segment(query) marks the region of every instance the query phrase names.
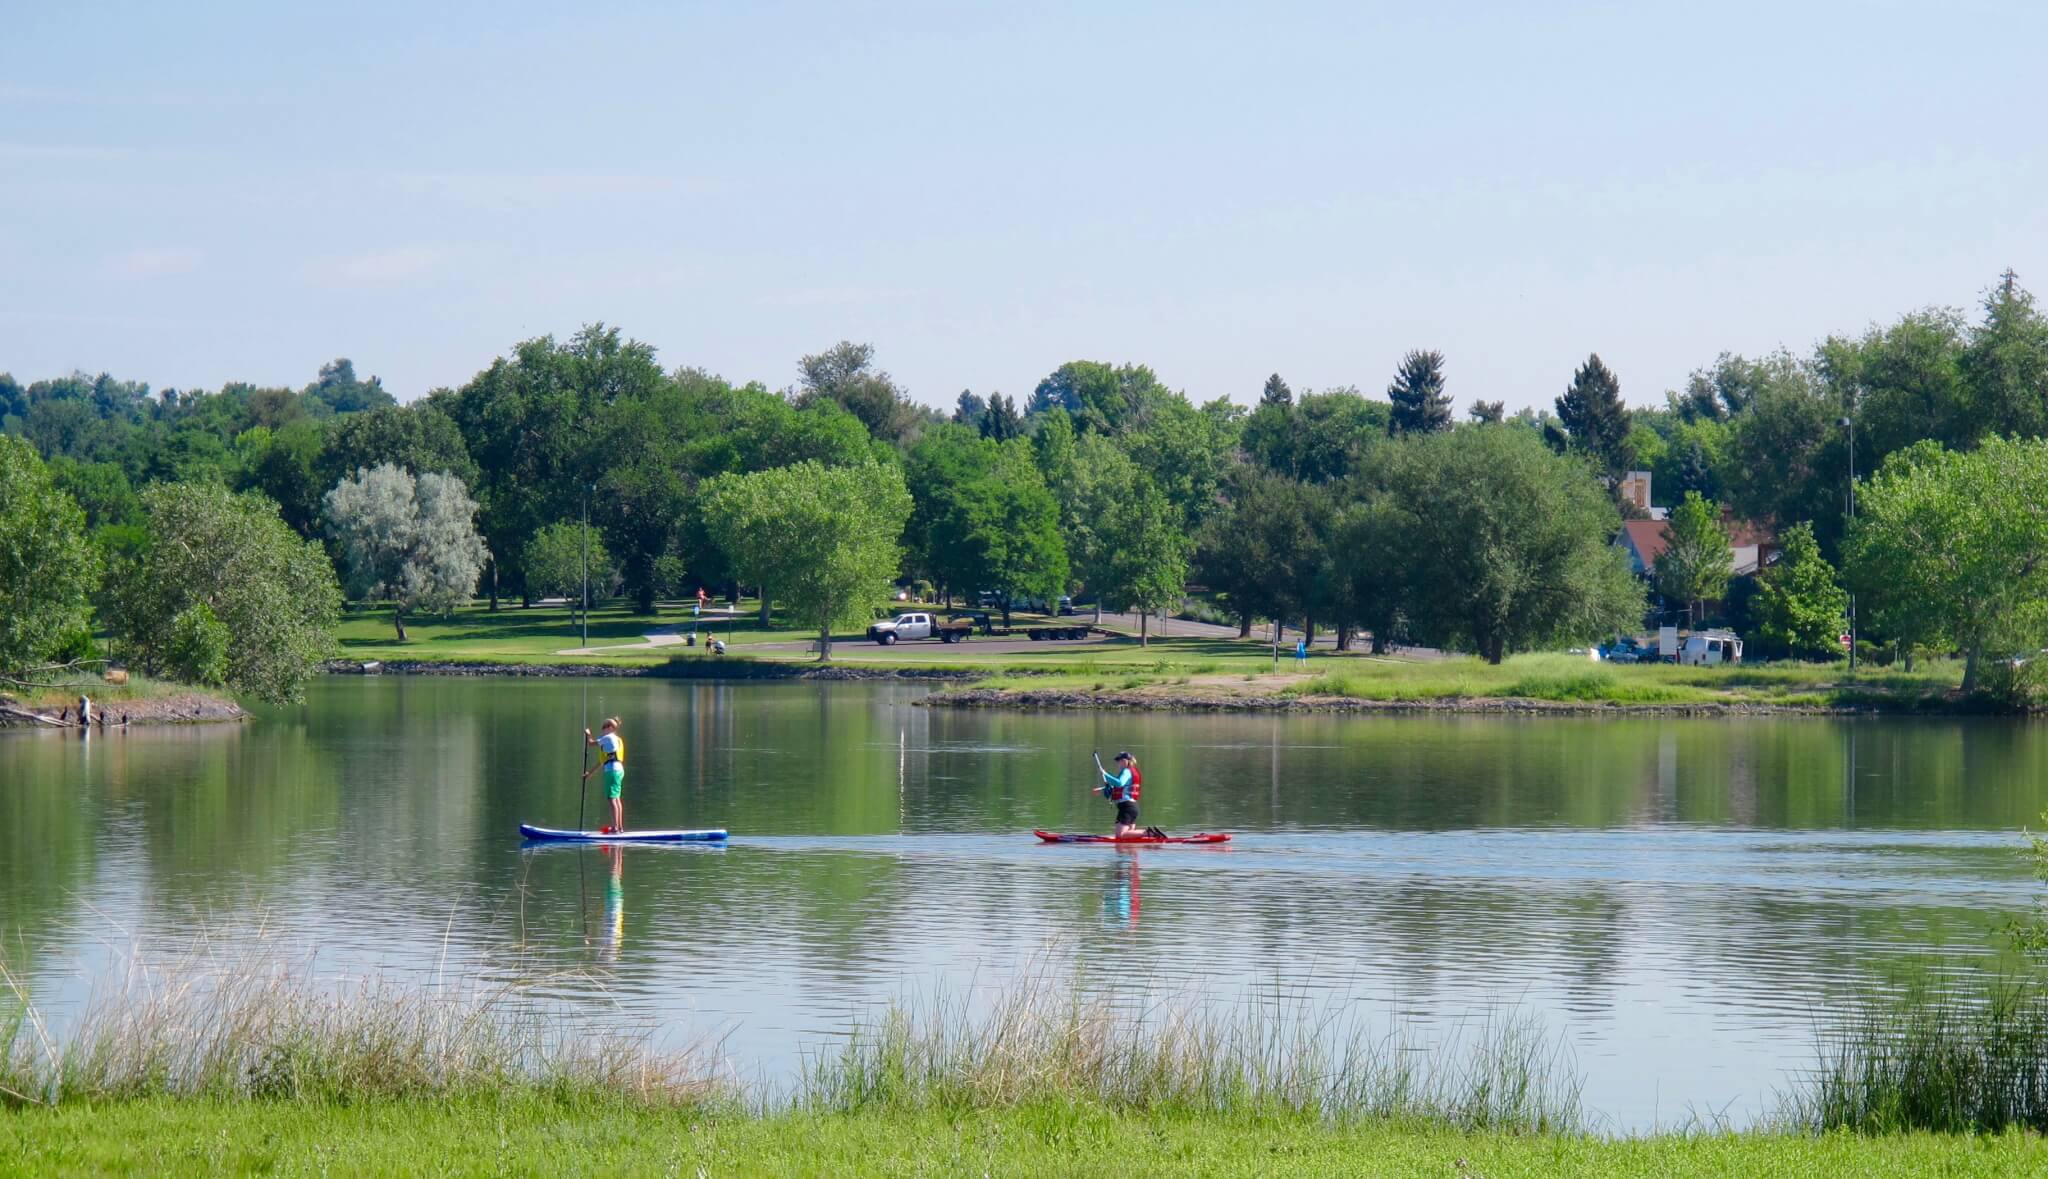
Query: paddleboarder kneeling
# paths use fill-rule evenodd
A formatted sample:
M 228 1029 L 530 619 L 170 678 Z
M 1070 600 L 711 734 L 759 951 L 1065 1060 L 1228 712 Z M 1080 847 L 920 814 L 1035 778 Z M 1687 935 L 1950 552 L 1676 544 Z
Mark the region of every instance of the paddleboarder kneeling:
M 1128 751 L 1117 753 L 1115 761 L 1119 768 L 1115 774 L 1099 768 L 1104 783 L 1100 789 L 1101 795 L 1116 804 L 1115 837 L 1122 838 L 1136 831 L 1139 817 L 1138 802 L 1142 787 L 1142 778 L 1135 759 Z
M 585 730 L 586 746 L 595 746 L 601 751 L 600 767 L 606 795 L 610 802 L 615 822 L 601 833 L 610 834 L 624 832 L 622 794 L 624 771 L 625 745 L 619 734 L 620 721 L 616 716 L 602 721 L 601 736 L 593 737 L 589 729 Z M 585 770 L 582 777 L 587 780 L 593 770 Z

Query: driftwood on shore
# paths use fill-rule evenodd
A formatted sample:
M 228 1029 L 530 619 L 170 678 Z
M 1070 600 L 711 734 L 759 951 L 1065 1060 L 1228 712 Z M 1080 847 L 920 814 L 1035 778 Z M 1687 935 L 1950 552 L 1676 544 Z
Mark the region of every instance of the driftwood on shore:
M 53 727 L 63 728 L 76 727 L 68 718 L 61 719 L 33 710 L 5 703 L 0 703 L 0 716 Z

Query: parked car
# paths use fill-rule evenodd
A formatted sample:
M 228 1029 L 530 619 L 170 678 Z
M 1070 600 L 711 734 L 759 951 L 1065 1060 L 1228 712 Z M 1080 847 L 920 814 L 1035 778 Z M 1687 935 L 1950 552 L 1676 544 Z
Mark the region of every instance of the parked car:
M 938 621 L 931 614 L 923 612 L 905 612 L 890 620 L 872 624 L 867 631 L 867 637 L 879 645 L 892 645 L 900 641 L 936 638 L 948 643 L 960 641 L 971 635 L 974 625 L 972 619 L 962 618 Z
M 1624 637 L 1601 648 L 1602 659 L 1616 663 L 1633 663 L 1654 661 L 1654 655 L 1632 637 Z
M 1076 613 L 1071 596 L 1062 595 L 1057 601 L 1057 614 L 1061 616 L 1071 616 Z

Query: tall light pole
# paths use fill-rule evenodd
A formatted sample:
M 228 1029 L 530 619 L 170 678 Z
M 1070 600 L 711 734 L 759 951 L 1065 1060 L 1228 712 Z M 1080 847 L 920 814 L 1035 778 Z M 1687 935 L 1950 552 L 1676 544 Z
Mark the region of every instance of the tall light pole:
M 594 484 L 586 484 L 584 491 L 582 525 L 582 538 L 581 647 L 588 647 L 589 574 L 588 553 L 588 523 L 590 498 L 594 490 Z
M 1847 518 L 1848 524 L 1853 525 L 1855 509 L 1855 459 L 1853 418 L 1844 415 L 1837 423 L 1847 431 L 1848 453 Z M 1856 609 L 1855 596 L 1852 589 L 1849 595 L 1849 669 L 1852 675 L 1856 668 Z

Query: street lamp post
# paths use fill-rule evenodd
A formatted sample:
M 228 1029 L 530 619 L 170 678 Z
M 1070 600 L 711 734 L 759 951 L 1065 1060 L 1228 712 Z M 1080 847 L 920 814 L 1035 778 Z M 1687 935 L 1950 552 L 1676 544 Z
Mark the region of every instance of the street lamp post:
M 586 484 L 583 502 L 582 531 L 582 577 L 581 606 L 581 647 L 588 647 L 589 572 L 588 555 L 588 524 L 590 497 L 594 490 L 594 484 Z
M 1855 509 L 1855 459 L 1853 418 L 1844 415 L 1837 423 L 1847 430 L 1848 453 L 1847 522 L 1853 525 Z M 1849 595 L 1848 621 L 1849 625 L 1849 669 L 1852 675 L 1856 668 L 1856 636 L 1857 628 L 1855 596 L 1852 589 Z

